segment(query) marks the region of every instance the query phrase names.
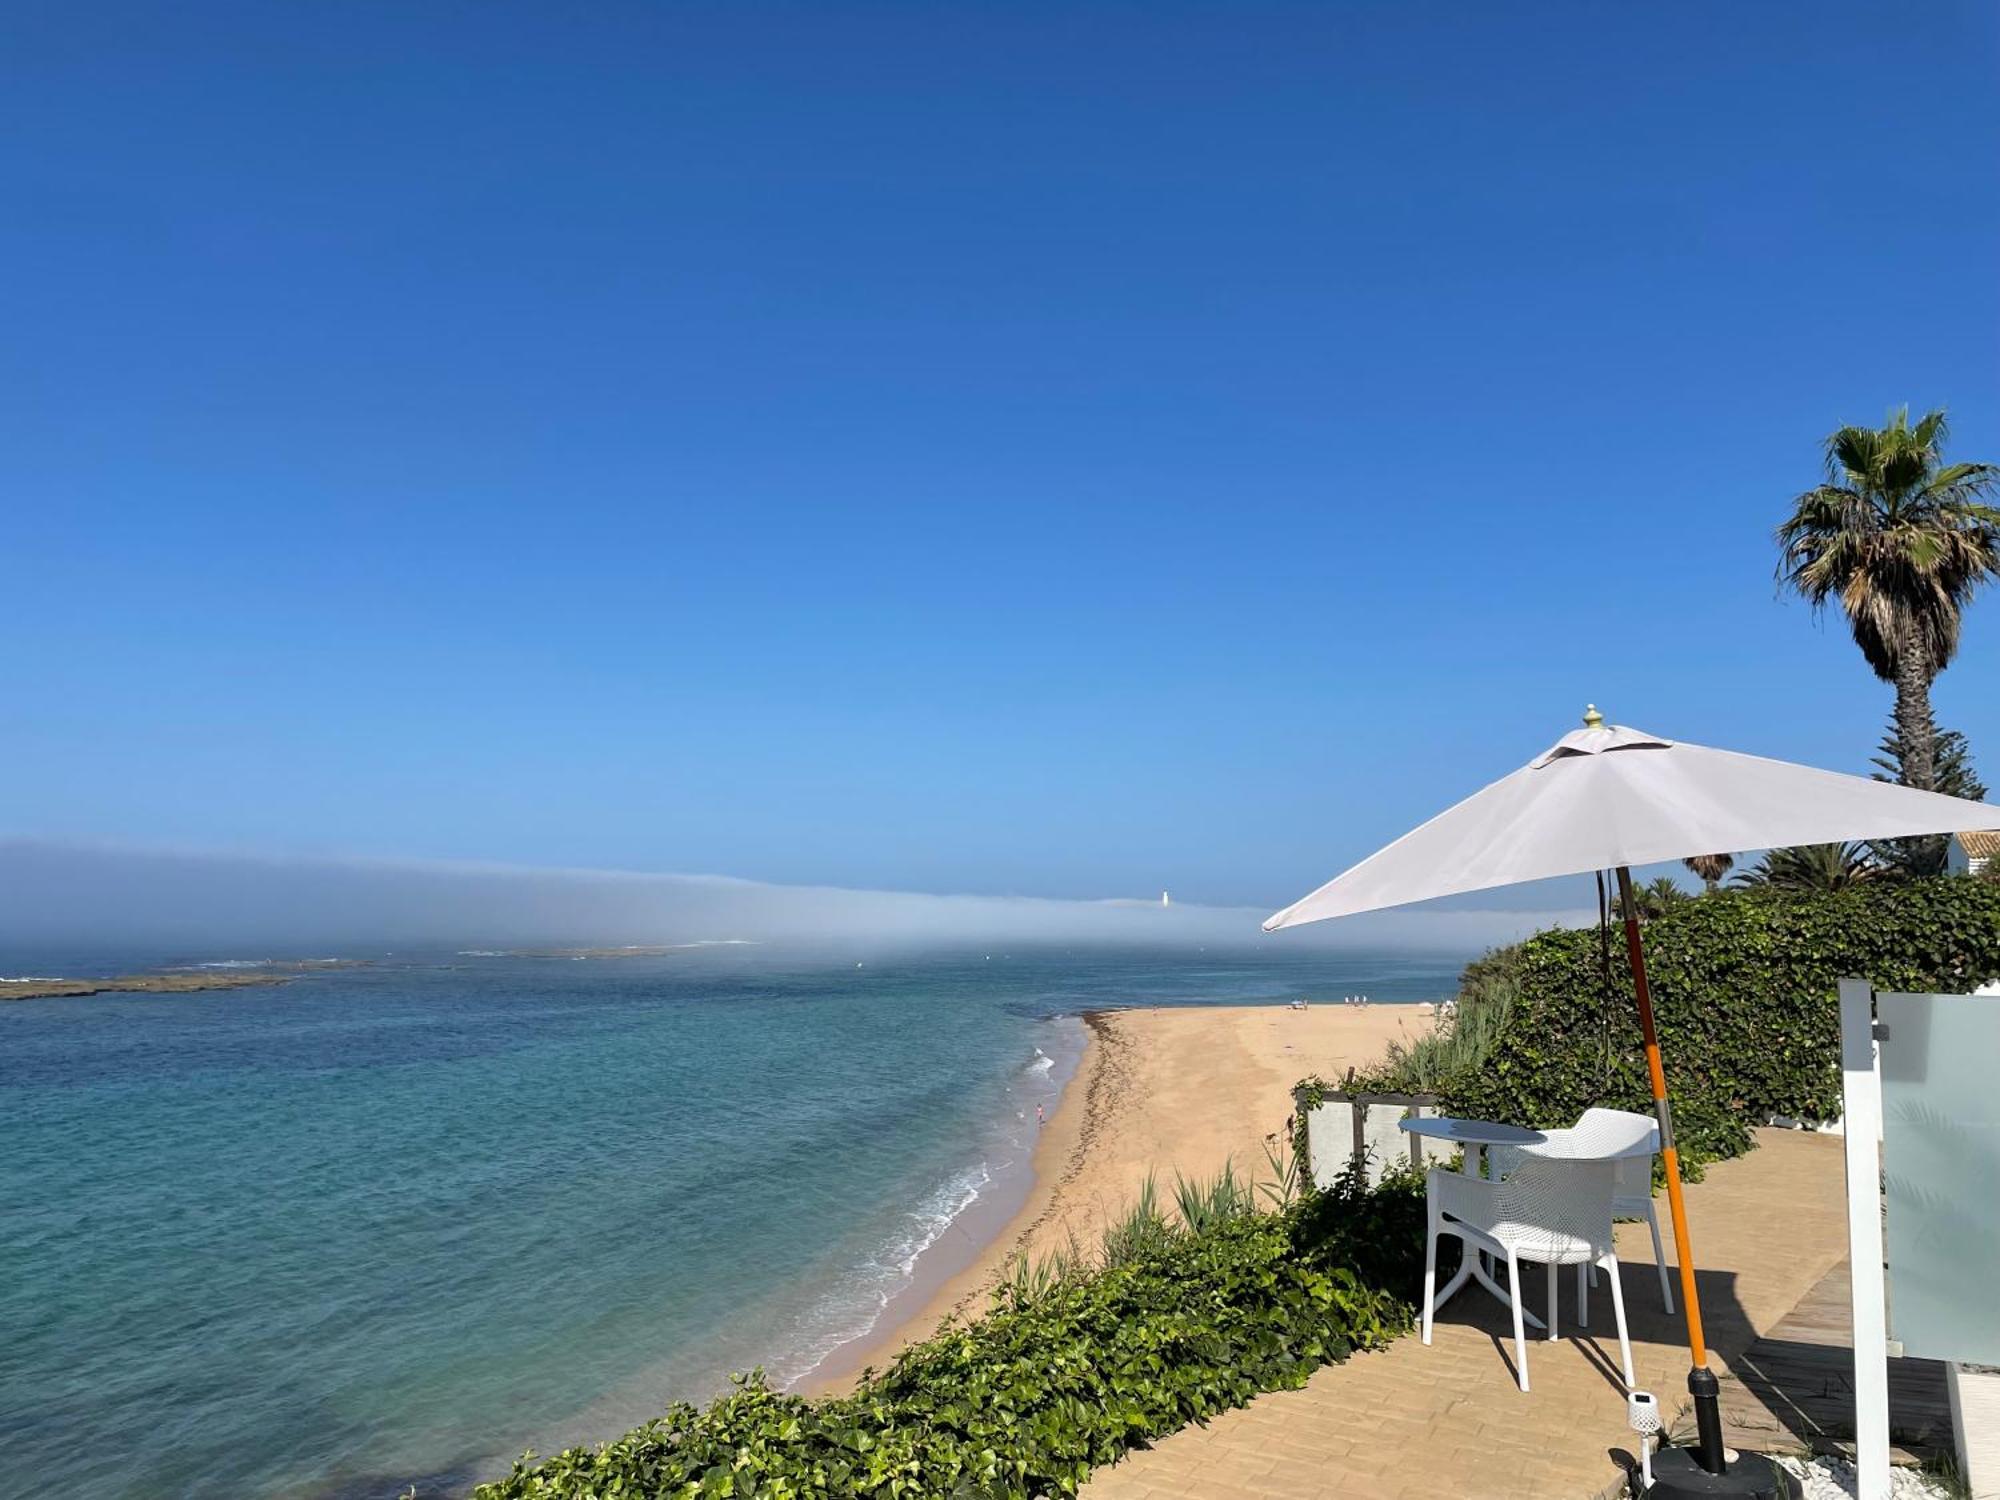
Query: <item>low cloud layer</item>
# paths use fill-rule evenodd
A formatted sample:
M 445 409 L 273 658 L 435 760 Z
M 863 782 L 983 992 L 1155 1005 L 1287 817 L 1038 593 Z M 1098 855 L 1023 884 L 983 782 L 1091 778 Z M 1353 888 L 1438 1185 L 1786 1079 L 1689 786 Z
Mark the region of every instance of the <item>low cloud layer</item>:
M 0 841 L 0 942 L 13 947 L 254 945 L 299 952 L 381 945 L 651 944 L 736 939 L 775 943 L 852 943 L 909 947 L 967 942 L 1080 942 L 1209 945 L 1289 944 L 1440 950 L 1472 950 L 1580 916 L 1563 912 L 1419 909 L 1377 914 L 1266 937 L 1259 931 L 1264 909 L 929 894 L 771 885 L 720 877 L 382 860 L 281 858 Z

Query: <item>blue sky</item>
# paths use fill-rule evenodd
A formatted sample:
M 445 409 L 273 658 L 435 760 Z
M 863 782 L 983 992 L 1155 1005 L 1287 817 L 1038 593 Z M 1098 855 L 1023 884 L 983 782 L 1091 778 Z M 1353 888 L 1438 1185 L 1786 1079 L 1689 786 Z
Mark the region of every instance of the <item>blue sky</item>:
M 125 6 L 13 5 L 0 20 L 1 483 L 9 540 L 0 828 L 15 834 L 245 850 L 553 863 L 939 891 L 1282 904 L 1563 733 L 1587 700 L 1658 733 L 1861 770 L 1889 702 L 1840 627 L 1774 597 L 1769 532 L 1831 427 L 1903 404 L 1951 406 L 1960 456 L 2000 459 L 2000 210 L 1992 13 L 1979 7 L 1003 6 Z M 1935 698 L 2000 781 L 2000 599 L 1986 599 Z

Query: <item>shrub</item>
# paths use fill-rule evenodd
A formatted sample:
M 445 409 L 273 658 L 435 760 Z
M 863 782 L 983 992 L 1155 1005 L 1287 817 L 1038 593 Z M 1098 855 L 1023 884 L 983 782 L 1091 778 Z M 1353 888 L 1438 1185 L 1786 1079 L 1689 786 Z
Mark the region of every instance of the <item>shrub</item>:
M 1384 1065 L 1376 1072 L 1377 1086 L 1396 1092 L 1430 1093 L 1452 1080 L 1480 1068 L 1507 1027 L 1519 989 L 1520 947 L 1497 949 L 1466 967 L 1452 1011 L 1433 1032 L 1408 1042 L 1391 1042 Z
M 1124 1215 L 1107 1226 L 1102 1237 L 1102 1263 L 1108 1265 L 1132 1262 L 1160 1249 L 1174 1236 L 1175 1230 L 1159 1207 L 1156 1175 L 1150 1171 L 1143 1181 L 1137 1199 Z
M 1191 1180 L 1176 1172 L 1175 1203 L 1181 1224 L 1188 1230 L 1198 1234 L 1220 1223 L 1256 1214 L 1258 1194 L 1254 1181 L 1237 1179 L 1232 1161 L 1226 1161 L 1219 1174 L 1208 1180 Z
M 1682 1155 L 1692 1164 L 1747 1150 L 1750 1128 L 1774 1115 L 1821 1120 L 1839 1115 L 1837 980 L 1861 976 L 1886 989 L 1964 991 L 2000 976 L 2000 886 L 1955 877 L 1864 885 L 1828 893 L 1728 889 L 1674 904 L 1645 925 L 1647 967 Z M 1495 975 L 1507 975 L 1514 989 L 1494 1034 L 1465 1049 L 1430 1086 L 1445 1113 L 1537 1126 L 1567 1124 L 1593 1103 L 1647 1111 L 1650 1096 L 1622 934 L 1614 931 L 1608 983 L 1596 928 L 1547 931 L 1473 966 L 1460 1013 L 1493 1016 Z M 1369 1087 L 1407 1089 L 1414 1048 L 1370 1080 Z
M 1134 1201 L 1103 1229 L 1098 1256 L 1093 1262 L 1071 1232 L 1067 1244 L 1035 1259 L 1021 1253 L 1012 1259 L 1004 1276 L 1004 1289 L 1016 1303 L 1033 1299 L 1095 1269 L 1140 1261 L 1188 1234 L 1205 1232 L 1224 1219 L 1255 1215 L 1260 1184 L 1238 1180 L 1233 1163 L 1226 1161 L 1219 1175 L 1209 1179 L 1188 1179 L 1177 1171 L 1175 1189 L 1177 1217 L 1171 1219 L 1160 1206 L 1157 1174 L 1149 1170 Z M 1260 1185 L 1262 1193 L 1279 1209 L 1294 1197 L 1297 1178 L 1286 1160 L 1267 1147 L 1267 1157 L 1278 1175 L 1275 1182 Z
M 1348 1268 L 1365 1284 L 1415 1293 L 1420 1282 L 1426 1230 L 1426 1190 L 1424 1173 L 1406 1164 L 1389 1170 L 1376 1188 L 1368 1188 L 1364 1174 L 1348 1169 L 1326 1188 L 1306 1195 L 1291 1216 L 1294 1252 L 1310 1265 Z M 1441 1259 L 1440 1274 L 1448 1274 L 1452 1267 Z M 1441 1244 L 1441 1256 L 1451 1253 Z
M 477 1500 L 581 1500 L 584 1496 L 680 1497 L 1007 1497 L 1074 1494 L 1089 1471 L 1152 1439 L 1246 1402 L 1262 1391 L 1300 1387 L 1314 1370 L 1407 1330 L 1422 1249 L 1422 1189 L 1404 1182 L 1371 1192 L 1351 1179 L 1274 1214 L 1242 1211 L 1138 1249 L 1132 1259 L 1091 1271 L 1073 1270 L 1026 1295 L 1004 1284 L 987 1316 L 946 1330 L 901 1355 L 885 1373 L 869 1373 L 852 1396 L 815 1400 L 773 1392 L 754 1374 L 704 1411 L 683 1404 L 613 1443 L 564 1453 L 478 1489 Z

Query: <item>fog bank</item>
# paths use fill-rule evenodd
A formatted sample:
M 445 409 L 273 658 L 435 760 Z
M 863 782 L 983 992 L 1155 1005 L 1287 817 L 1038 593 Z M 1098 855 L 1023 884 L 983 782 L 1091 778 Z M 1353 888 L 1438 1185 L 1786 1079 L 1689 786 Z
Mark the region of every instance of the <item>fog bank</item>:
M 28 947 L 112 944 L 243 945 L 296 951 L 379 945 L 657 944 L 725 939 L 913 947 L 969 942 L 1070 942 L 1201 945 L 1270 944 L 1445 950 L 1475 950 L 1560 922 L 1585 920 L 1579 912 L 1417 909 L 1375 914 L 1269 936 L 1260 933 L 1264 909 L 1162 905 L 1155 901 L 1078 901 L 771 885 L 725 877 L 364 859 L 269 857 L 0 840 L 0 943 Z

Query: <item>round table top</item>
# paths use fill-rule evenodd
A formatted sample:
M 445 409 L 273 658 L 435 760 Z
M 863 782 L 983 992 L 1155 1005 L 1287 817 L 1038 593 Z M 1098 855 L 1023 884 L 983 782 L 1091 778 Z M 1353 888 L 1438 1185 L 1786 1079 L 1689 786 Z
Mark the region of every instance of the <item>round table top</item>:
M 1548 1138 L 1543 1132 L 1492 1121 L 1441 1117 L 1412 1118 L 1399 1121 L 1401 1129 L 1412 1134 L 1468 1145 L 1533 1145 L 1545 1142 Z

